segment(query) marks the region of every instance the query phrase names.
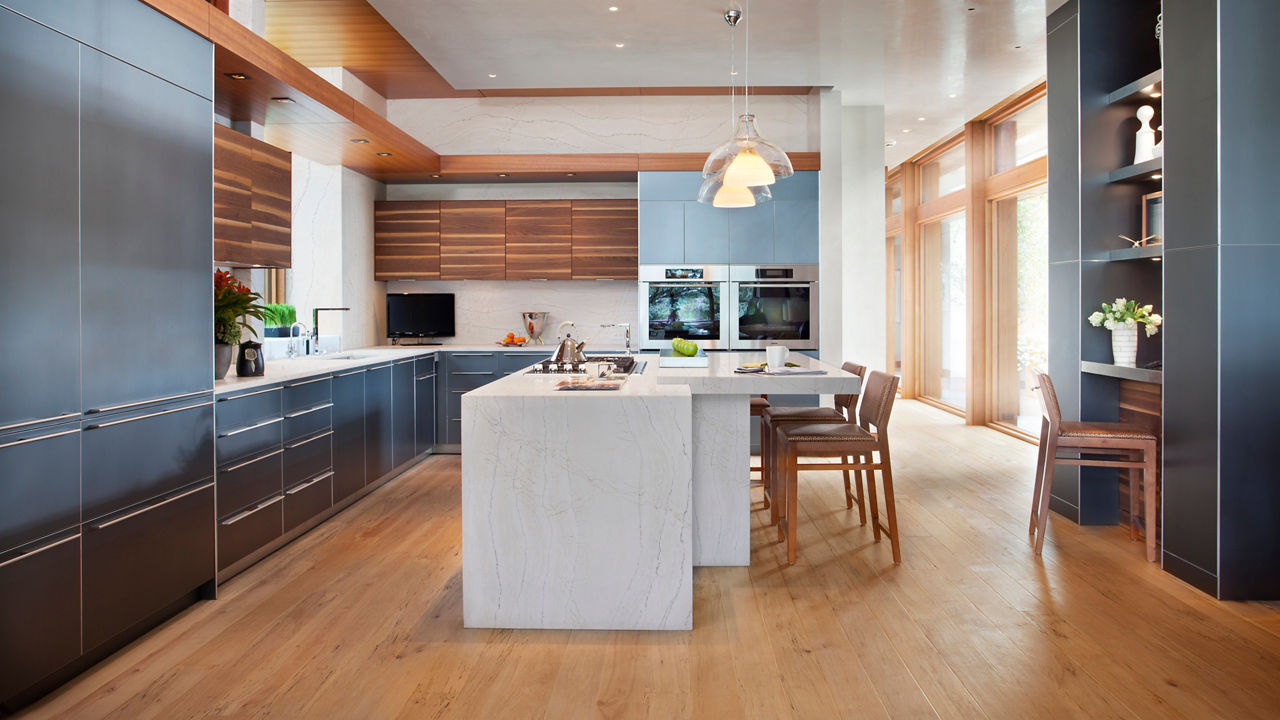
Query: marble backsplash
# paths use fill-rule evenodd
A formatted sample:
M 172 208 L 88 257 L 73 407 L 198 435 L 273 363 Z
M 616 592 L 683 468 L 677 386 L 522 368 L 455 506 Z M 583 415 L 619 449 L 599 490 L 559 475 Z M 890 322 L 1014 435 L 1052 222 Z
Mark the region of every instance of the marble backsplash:
M 485 344 L 497 341 L 510 332 L 521 333 L 521 313 L 527 311 L 543 311 L 551 313 L 542 339 L 549 345 L 555 342 L 555 327 L 564 320 L 574 320 L 581 337 L 589 341 L 589 349 L 622 348 L 626 337 L 622 328 L 601 328 L 602 323 L 627 322 L 633 325 L 633 348 L 638 341 L 638 284 L 634 281 L 468 281 L 387 282 L 388 292 L 413 293 L 445 292 L 455 294 L 455 319 L 456 337 L 440 340 L 446 344 Z

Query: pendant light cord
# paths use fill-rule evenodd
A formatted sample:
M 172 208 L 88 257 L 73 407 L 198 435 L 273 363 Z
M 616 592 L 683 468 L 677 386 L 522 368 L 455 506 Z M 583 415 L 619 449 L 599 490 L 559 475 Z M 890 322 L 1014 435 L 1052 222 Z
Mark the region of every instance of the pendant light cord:
M 750 0 L 746 0 L 746 7 L 743 19 L 746 21 L 744 57 L 744 114 L 750 115 L 749 71 L 749 66 L 750 35 L 751 25 Z
M 732 134 L 736 121 L 736 24 L 731 24 L 731 60 L 730 64 L 731 68 L 730 78 L 731 100 L 731 112 L 730 133 Z

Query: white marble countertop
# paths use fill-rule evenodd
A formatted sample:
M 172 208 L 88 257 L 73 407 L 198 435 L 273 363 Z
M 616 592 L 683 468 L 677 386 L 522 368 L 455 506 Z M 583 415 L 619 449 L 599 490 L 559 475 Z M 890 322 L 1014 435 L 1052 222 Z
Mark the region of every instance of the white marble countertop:
M 798 353 L 789 353 L 787 360 L 805 369 L 824 370 L 825 375 L 768 375 L 761 373 L 735 373 L 734 369 L 745 363 L 762 362 L 766 358 L 763 351 L 750 352 L 725 352 L 709 353 L 709 366 L 704 368 L 660 368 L 656 378 L 658 383 L 687 385 L 693 394 L 726 394 L 753 395 L 773 393 L 786 394 L 828 394 L 860 392 L 860 382 L 857 376 L 814 358 Z

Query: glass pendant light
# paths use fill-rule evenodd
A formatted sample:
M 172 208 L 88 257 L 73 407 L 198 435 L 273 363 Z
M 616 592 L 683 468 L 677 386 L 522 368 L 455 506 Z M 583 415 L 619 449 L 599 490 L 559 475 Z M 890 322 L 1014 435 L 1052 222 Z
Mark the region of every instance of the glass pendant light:
M 723 173 L 717 173 L 705 179 L 700 188 L 697 200 L 702 203 L 711 203 L 714 207 L 725 208 L 739 208 L 752 207 L 760 203 L 770 201 L 772 197 L 771 192 L 766 185 L 754 186 L 730 186 L 723 183 Z

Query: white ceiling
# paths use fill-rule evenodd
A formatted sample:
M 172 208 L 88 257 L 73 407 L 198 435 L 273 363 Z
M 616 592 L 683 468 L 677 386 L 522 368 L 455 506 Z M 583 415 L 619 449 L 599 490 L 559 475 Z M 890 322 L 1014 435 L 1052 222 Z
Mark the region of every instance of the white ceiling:
M 751 0 L 750 16 L 737 32 L 739 65 L 743 58 L 747 27 L 752 21 L 750 79 L 752 85 L 835 86 L 846 105 L 886 105 L 886 139 L 897 143 L 886 151 L 886 164 L 893 166 L 962 125 L 965 121 L 1044 76 L 1046 0 Z M 721 15 L 733 0 L 525 0 L 519 3 L 484 0 L 370 0 L 372 5 L 456 88 L 515 88 L 722 85 L 728 81 L 729 30 Z

